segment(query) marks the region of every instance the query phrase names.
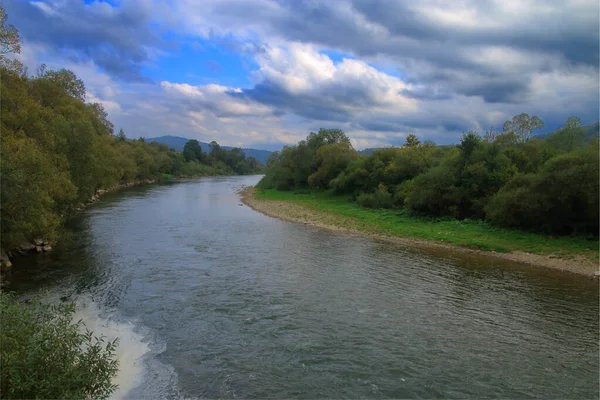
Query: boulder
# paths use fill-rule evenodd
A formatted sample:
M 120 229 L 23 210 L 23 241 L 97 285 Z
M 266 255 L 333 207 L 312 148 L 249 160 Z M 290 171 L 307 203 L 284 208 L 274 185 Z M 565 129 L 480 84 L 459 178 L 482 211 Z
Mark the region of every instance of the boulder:
M 35 249 L 36 253 L 41 253 L 43 250 L 42 246 L 35 246 Z
M 46 245 L 42 247 L 42 249 L 44 252 L 48 252 L 52 250 L 52 247 L 50 245 Z
M 44 243 L 43 239 L 34 239 L 33 244 L 35 244 L 35 246 L 42 246 Z
M 31 243 L 24 243 L 20 245 L 19 249 L 23 252 L 31 252 L 35 250 L 36 245 L 35 245 Z

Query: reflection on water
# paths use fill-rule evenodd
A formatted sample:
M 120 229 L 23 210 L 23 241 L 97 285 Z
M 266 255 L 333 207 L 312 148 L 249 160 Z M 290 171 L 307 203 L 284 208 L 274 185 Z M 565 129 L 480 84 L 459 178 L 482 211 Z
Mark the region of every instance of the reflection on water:
M 70 239 L 64 240 L 55 252 L 23 260 L 10 279 L 12 288 L 25 294 L 42 288 L 90 299 L 107 319 L 109 328 L 136 341 L 127 357 L 143 369 L 130 368 L 129 375 L 143 381 L 128 397 L 355 398 L 543 397 L 554 398 L 598 398 L 598 282 L 572 275 L 446 251 L 416 250 L 376 240 L 330 233 L 310 227 L 282 222 L 238 205 L 236 188 L 257 182 L 258 177 L 227 177 L 185 181 L 168 185 L 139 188 L 108 196 L 72 223 Z

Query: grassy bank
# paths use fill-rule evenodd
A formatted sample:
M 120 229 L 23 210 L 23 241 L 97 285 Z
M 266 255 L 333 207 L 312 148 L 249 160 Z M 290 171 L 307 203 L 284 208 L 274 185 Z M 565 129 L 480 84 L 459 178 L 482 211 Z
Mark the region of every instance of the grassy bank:
M 383 210 L 362 208 L 349 200 L 348 196 L 333 196 L 325 192 L 314 191 L 303 193 L 285 192 L 273 190 L 255 190 L 251 196 L 259 205 L 260 212 L 260 203 L 265 204 L 265 213 L 282 218 L 277 211 L 267 212 L 268 204 L 280 205 L 280 214 L 291 211 L 288 207 L 286 212 L 281 207 L 286 204 L 305 211 L 300 218 L 290 218 L 299 222 L 303 219 L 309 220 L 320 219 L 324 225 L 333 226 L 345 230 L 405 239 L 410 239 L 484 251 L 490 251 L 507 254 L 516 252 L 544 256 L 548 258 L 570 260 L 577 259 L 579 263 L 586 263 L 588 268 L 597 268 L 599 243 L 597 239 L 589 240 L 583 237 L 550 237 L 539 234 L 497 228 L 480 221 L 461 221 L 449 219 L 431 219 L 411 217 L 401 210 Z

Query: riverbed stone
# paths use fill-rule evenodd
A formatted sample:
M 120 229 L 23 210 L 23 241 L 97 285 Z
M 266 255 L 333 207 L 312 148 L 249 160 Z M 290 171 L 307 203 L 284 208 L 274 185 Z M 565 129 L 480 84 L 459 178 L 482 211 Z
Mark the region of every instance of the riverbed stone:
M 35 250 L 35 244 L 29 243 L 24 243 L 20 245 L 19 249 L 24 252 L 30 252 Z
M 35 246 L 35 249 L 36 253 L 42 253 L 43 251 L 43 250 L 42 246 Z
M 42 249 L 44 252 L 48 252 L 52 250 L 52 247 L 50 245 L 46 245 L 42 247 Z
M 44 243 L 44 241 L 45 240 L 37 238 L 39 239 L 34 239 L 33 244 L 36 246 L 42 246 Z

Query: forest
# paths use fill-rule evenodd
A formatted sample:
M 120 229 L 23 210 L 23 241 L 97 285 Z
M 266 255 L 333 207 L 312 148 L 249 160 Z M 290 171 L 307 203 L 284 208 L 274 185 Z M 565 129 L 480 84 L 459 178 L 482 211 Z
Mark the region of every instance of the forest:
M 599 161 L 597 124 L 593 126 L 591 136 L 577 117 L 570 117 L 559 130 L 538 139 L 531 132 L 544 126 L 540 118 L 523 113 L 516 116 L 504 124 L 502 132 L 489 131 L 482 135 L 472 131 L 463 134 L 459 144 L 450 146 L 438 146 L 430 141 L 421 142 L 414 134 L 407 135 L 405 145 L 374 150 L 371 155 L 361 155 L 355 151 L 345 133 L 337 129 L 322 129 L 317 133 L 311 132 L 306 139 L 273 154 L 267 162 L 265 175 L 258 185 L 257 189 L 272 189 L 302 193 L 313 190 L 329 191 L 332 195 L 345 193 L 350 200 L 366 208 L 398 209 L 412 216 L 435 219 L 480 220 L 495 226 L 554 235 L 579 235 L 597 237 L 599 226 Z
M 130 140 L 122 129 L 115 135 L 113 126 L 102 104 L 87 102 L 84 82 L 69 70 L 49 70 L 42 64 L 33 76 L 17 61 L 0 55 L 0 103 L 2 139 L 0 148 L 1 248 L 11 249 L 40 237 L 54 241 L 62 223 L 98 190 L 120 184 L 172 176 L 183 177 L 258 173 L 262 166 L 253 156 L 246 158 L 240 147 L 225 151 L 213 140 L 209 153 L 204 153 L 196 140 L 190 140 L 182 153 L 169 149 L 166 145 L 146 142 L 143 138 Z M 18 31 L 5 28 L 3 12 L 3 53 L 19 53 Z

